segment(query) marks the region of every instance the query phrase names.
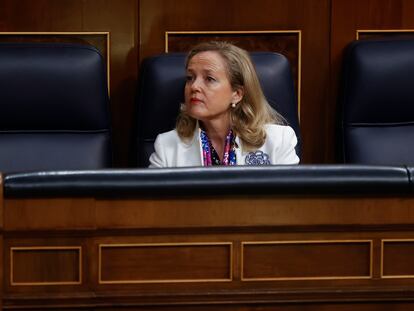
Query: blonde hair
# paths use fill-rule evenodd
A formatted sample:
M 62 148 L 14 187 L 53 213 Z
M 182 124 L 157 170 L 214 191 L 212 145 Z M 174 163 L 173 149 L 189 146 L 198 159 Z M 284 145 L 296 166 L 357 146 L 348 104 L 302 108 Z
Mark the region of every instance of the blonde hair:
M 214 51 L 219 53 L 225 61 L 226 65 L 227 75 L 233 90 L 242 88 L 244 94 L 242 99 L 234 108 L 230 108 L 231 127 L 233 131 L 240 139 L 245 149 L 250 150 L 258 148 L 264 144 L 266 138 L 265 125 L 269 123 L 284 124 L 284 118 L 271 107 L 264 96 L 255 68 L 248 53 L 244 50 L 234 45 L 227 42 L 212 41 L 198 44 L 189 52 L 186 62 L 186 69 L 190 61 L 196 54 L 207 51 Z M 176 130 L 181 139 L 188 140 L 193 136 L 197 121 L 186 113 L 185 109 L 182 108 L 176 123 Z

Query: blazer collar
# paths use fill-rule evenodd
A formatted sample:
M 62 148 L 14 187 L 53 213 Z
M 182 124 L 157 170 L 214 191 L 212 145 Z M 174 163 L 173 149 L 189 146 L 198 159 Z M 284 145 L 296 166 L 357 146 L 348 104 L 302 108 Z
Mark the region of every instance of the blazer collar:
M 190 151 L 193 152 L 196 154 L 197 154 L 197 158 L 199 162 L 198 165 L 202 166 L 203 164 L 203 157 L 202 146 L 200 137 L 200 133 L 201 129 L 200 129 L 198 121 L 197 121 L 195 130 L 194 131 L 193 137 L 188 145 L 188 148 L 192 150 Z
M 198 153 L 199 163 L 199 165 L 203 166 L 203 156 L 202 145 L 200 137 L 200 132 L 201 130 L 199 126 L 199 125 L 198 121 L 195 129 L 193 137 L 189 144 L 188 143 L 188 148 L 189 148 L 193 149 L 190 151 Z M 246 153 L 242 148 L 242 144 L 240 139 L 237 135 L 235 139 L 236 147 L 235 149 L 237 165 L 243 165 L 244 163 L 244 159 L 246 155 Z
M 244 160 L 246 152 L 244 151 L 242 147 L 242 143 L 239 137 L 237 135 L 235 139 L 236 146 L 235 150 L 236 156 L 237 165 L 242 165 L 244 164 Z

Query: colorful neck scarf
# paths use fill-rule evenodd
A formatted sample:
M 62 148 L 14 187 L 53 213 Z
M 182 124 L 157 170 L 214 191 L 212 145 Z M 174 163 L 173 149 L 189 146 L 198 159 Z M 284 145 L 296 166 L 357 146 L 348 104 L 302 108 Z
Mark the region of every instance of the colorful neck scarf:
M 212 145 L 205 131 L 201 129 L 200 132 L 200 137 L 202 145 L 203 161 L 203 166 L 222 165 L 228 166 L 232 166 L 236 165 L 235 141 L 235 137 L 232 130 L 230 130 L 226 137 L 224 149 L 223 159 L 221 162 L 216 151 Z

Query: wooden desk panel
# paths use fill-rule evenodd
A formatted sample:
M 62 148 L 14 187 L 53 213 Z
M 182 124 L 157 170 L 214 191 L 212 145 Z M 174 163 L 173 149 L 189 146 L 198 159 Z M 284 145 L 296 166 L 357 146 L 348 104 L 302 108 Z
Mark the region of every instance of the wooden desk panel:
M 53 198 L 36 199 L 26 198 L 4 199 L 4 296 L 4 309 L 57 308 L 65 306 L 71 310 L 148 310 L 313 310 L 407 310 L 414 299 L 414 279 L 412 266 L 404 260 L 406 252 L 413 259 L 414 221 L 414 197 L 353 197 L 348 195 L 343 197 L 291 196 L 231 196 L 149 199 Z M 20 250 L 22 258 L 12 264 L 11 252 Z M 15 264 L 24 267 L 24 275 Z

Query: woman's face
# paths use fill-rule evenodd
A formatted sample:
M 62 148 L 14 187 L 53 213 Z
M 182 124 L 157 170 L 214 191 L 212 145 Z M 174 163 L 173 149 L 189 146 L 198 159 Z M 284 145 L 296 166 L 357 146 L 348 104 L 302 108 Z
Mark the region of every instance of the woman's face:
M 212 51 L 205 51 L 194 55 L 188 63 L 187 74 L 185 89 L 185 98 L 186 112 L 192 117 L 201 121 L 210 121 L 216 119 L 229 121 L 229 111 L 232 103 L 238 103 L 242 98 L 242 90 L 233 90 L 227 76 L 225 60 L 218 52 Z

